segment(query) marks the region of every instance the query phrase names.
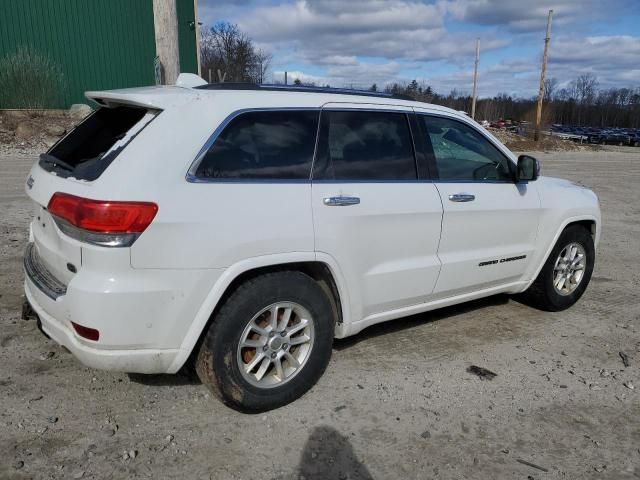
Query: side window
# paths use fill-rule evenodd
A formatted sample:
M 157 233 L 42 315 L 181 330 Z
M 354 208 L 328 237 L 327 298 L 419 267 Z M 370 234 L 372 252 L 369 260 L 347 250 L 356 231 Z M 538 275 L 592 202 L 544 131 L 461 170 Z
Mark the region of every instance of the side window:
M 512 181 L 512 175 L 508 158 L 504 155 L 482 135 L 470 127 L 461 122 L 445 118 L 425 115 L 422 119 L 432 145 L 440 180 L 478 181 Z
M 404 113 L 365 111 L 323 111 L 322 116 L 318 148 L 313 179 L 336 180 L 412 180 L 417 179 L 412 140 L 407 118 Z
M 195 174 L 198 178 L 213 179 L 309 179 L 319 116 L 319 111 L 283 111 L 259 111 L 240 114 L 227 125 L 206 153 L 198 166 Z

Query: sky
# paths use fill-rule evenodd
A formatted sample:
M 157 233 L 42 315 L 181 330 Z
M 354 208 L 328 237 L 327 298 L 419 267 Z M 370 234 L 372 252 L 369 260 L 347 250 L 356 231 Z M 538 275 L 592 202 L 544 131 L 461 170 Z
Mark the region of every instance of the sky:
M 282 81 L 286 70 L 291 83 L 296 77 L 305 82 L 342 87 L 367 88 L 374 82 L 380 87 L 392 82 L 407 82 L 414 79 L 432 86 L 437 93 L 447 94 L 454 89 L 469 94 L 472 89 L 476 39 L 480 38 L 480 54 L 478 96 L 487 97 L 503 93 L 528 99 L 537 95 L 548 10 L 554 9 L 547 78 L 556 78 L 560 89 L 580 75 L 588 73 L 595 75 L 601 88 L 640 86 L 640 0 L 352 0 L 199 0 L 199 20 L 206 26 L 222 21 L 234 23 L 253 40 L 256 46 L 272 54 L 271 81 Z

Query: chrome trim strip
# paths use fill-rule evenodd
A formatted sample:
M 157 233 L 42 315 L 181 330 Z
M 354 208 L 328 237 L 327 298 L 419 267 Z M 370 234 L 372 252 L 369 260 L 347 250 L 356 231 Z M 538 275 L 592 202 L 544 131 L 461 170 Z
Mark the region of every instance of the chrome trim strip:
M 75 226 L 66 220 L 55 215 L 51 214 L 54 221 L 59 230 L 65 235 L 78 241 L 104 247 L 130 247 L 140 235 L 139 233 L 100 233 L 82 229 Z
M 53 300 L 65 295 L 67 291 L 67 287 L 50 272 L 47 269 L 42 263 L 35 247 L 35 243 L 29 243 L 26 248 L 23 263 L 26 276 L 33 282 L 36 287 L 46 295 Z
M 311 182 L 309 178 L 297 179 L 280 179 L 258 178 L 200 178 L 193 175 L 187 174 L 185 178 L 190 183 L 202 183 L 235 184 L 239 183 L 242 184 L 253 183 L 264 184 L 308 184 Z

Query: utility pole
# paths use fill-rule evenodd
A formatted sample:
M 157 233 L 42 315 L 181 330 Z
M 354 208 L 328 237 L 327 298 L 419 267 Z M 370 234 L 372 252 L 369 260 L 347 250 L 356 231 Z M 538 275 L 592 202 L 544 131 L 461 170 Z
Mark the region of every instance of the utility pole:
M 285 71 L 284 74 L 284 84 L 287 85 L 287 71 Z
M 178 28 L 177 19 L 176 0 L 153 0 L 154 27 L 155 33 L 156 54 L 159 58 L 162 72 L 162 84 L 170 85 L 175 83 L 180 72 L 178 41 Z
M 546 33 L 544 48 L 542 67 L 540 80 L 538 102 L 537 101 L 536 123 L 534 135 L 534 142 L 539 140 L 542 116 L 542 108 L 544 93 L 544 83 L 548 57 L 548 48 L 551 36 L 551 25 L 553 10 L 549 10 Z
M 472 106 L 471 119 L 475 119 L 476 104 L 477 90 L 477 80 L 479 60 L 480 46 L 480 40 L 478 37 L 476 44 L 476 52 L 474 72 L 473 86 L 472 101 Z

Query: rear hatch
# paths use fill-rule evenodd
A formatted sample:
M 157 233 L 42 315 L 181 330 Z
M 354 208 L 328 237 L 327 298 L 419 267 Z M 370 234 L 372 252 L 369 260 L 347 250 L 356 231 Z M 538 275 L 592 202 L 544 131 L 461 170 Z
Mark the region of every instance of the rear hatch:
M 34 216 L 31 226 L 31 237 L 36 247 L 30 251 L 30 258 L 43 273 L 49 273 L 66 286 L 82 264 L 82 246 L 87 244 L 86 232 L 73 226 L 73 218 L 80 206 L 69 203 L 69 199 L 79 199 L 92 198 L 92 188 L 109 166 L 149 123 L 154 119 L 160 110 L 134 105 L 115 104 L 99 108 L 47 152 L 41 155 L 37 164 L 33 167 L 27 180 L 26 192 L 34 201 Z M 54 196 L 60 197 L 60 193 L 68 203 L 59 203 L 57 211 L 66 213 L 62 216 L 52 215 L 49 208 Z M 89 243 L 105 246 L 129 246 L 91 242 L 89 237 Z

